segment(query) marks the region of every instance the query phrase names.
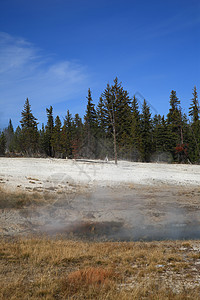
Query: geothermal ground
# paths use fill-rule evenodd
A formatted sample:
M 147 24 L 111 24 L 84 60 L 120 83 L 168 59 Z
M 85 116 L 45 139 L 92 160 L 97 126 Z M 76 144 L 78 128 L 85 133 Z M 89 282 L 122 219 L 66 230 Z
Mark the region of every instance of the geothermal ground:
M 96 161 L 22 158 L 0 158 L 0 186 L 1 190 L 0 209 L 0 236 L 6 236 L 36 234 L 44 233 L 52 236 L 59 234 L 68 237 L 97 240 L 118 240 L 123 241 L 181 239 L 195 239 L 200 238 L 200 166 L 192 165 L 146 164 L 120 161 L 117 166 L 112 162 Z
M 112 162 L 97 161 L 18 158 L 0 158 L 0 299 L 121 299 L 164 299 L 200 299 L 200 166 L 190 165 L 146 164 L 120 161 L 117 166 Z

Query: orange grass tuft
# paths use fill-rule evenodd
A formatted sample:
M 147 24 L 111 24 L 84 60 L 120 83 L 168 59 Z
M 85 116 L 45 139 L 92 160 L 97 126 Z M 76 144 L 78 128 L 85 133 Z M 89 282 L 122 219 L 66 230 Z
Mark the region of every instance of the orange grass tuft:
M 112 269 L 106 269 L 102 268 L 90 267 L 91 268 L 82 269 L 72 272 L 69 274 L 67 280 L 69 284 L 76 285 L 80 285 L 78 284 L 85 285 L 105 285 L 109 283 L 111 279 L 112 279 L 117 276 L 116 275 Z

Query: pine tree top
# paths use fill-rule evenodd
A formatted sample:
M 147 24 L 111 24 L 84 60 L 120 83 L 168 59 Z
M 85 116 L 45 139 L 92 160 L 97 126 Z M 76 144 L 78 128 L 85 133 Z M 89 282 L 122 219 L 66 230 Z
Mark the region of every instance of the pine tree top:
M 193 92 L 193 96 L 192 100 L 191 98 L 192 102 L 189 109 L 189 117 L 190 115 L 194 124 L 196 122 L 199 121 L 200 110 L 199 106 L 198 97 L 196 86 L 194 86 Z
M 14 133 L 14 130 L 11 119 L 10 118 L 9 123 L 8 128 L 7 128 L 9 132 Z
M 86 112 L 85 117 L 84 115 L 85 124 L 90 127 L 96 126 L 97 122 L 97 112 L 96 114 L 95 106 L 93 102 L 91 94 L 91 90 L 89 89 L 88 89 L 88 96 L 86 97 L 88 100 Z
M 29 99 L 27 98 L 24 105 L 24 108 L 21 114 L 22 118 L 20 122 L 23 129 L 24 128 L 37 128 L 37 124 L 39 123 L 35 122 L 38 120 L 33 116 L 30 103 L 29 104 Z
M 46 107 L 47 117 L 47 122 L 46 129 L 52 133 L 53 131 L 54 125 L 53 110 L 52 106 L 51 105 L 49 109 L 47 108 Z

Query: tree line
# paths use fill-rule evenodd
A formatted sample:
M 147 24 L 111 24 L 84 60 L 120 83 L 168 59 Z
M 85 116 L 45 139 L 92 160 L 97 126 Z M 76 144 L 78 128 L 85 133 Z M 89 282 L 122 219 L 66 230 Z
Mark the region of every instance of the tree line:
M 116 164 L 118 159 L 122 159 L 145 162 L 155 161 L 200 163 L 200 114 L 197 90 L 194 86 L 192 96 L 188 114 L 183 113 L 180 101 L 177 96 L 176 91 L 172 90 L 170 96 L 170 106 L 168 114 L 166 116 L 158 114 L 153 115 L 148 102 L 144 100 L 140 109 L 137 97 L 130 98 L 129 93 L 125 90 L 116 77 L 112 85 L 108 84 L 102 93 L 96 106 L 94 105 L 90 89 L 88 90 L 86 111 L 82 121 L 78 113 L 72 116 L 68 109 L 64 120 L 61 120 L 59 116 L 54 117 L 52 105 L 46 109 L 47 117 L 46 125 L 42 124 L 42 128 L 38 130 L 38 122 L 32 112 L 30 103 L 27 97 L 21 115 L 20 125 L 14 130 L 11 119 L 9 125 L 0 134 L 0 155 L 19 155 L 64 158 L 74 158 L 103 159 L 107 156 L 110 159 L 114 159 Z

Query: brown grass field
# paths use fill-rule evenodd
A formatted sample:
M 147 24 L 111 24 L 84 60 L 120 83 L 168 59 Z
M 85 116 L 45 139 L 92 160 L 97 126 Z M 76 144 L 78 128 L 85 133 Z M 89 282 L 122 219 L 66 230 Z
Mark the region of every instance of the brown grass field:
M 38 238 L 9 238 L 1 240 L 0 249 L 0 299 L 97 299 L 196 299 L 200 299 L 200 245 L 199 241 L 182 241 L 142 242 L 86 242 L 67 240 L 58 237 L 54 239 L 49 239 L 45 237 Z

